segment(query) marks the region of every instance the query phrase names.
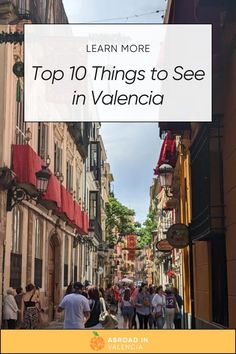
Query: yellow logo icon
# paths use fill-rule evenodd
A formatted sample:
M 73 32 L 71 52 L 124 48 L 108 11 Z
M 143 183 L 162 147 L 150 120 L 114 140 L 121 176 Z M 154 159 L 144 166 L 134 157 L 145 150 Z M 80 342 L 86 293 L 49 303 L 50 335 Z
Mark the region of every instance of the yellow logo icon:
M 91 338 L 90 342 L 90 346 L 93 350 L 98 351 L 104 348 L 105 346 L 105 342 L 103 338 L 99 336 L 98 332 L 96 331 L 94 331 L 92 332 L 94 336 Z

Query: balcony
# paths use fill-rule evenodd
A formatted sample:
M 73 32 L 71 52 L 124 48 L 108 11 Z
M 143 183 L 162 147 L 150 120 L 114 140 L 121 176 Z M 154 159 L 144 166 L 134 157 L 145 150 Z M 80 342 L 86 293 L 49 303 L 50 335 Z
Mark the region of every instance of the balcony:
M 95 236 L 99 242 L 102 242 L 102 229 L 100 224 L 98 220 L 96 218 L 94 219 L 90 219 L 89 222 L 89 227 L 94 229 L 94 232 Z
M 85 161 L 88 156 L 89 137 L 90 135 L 91 123 L 68 123 L 68 129 L 73 138 L 79 152 L 83 160 Z
M 99 166 L 90 166 L 90 172 L 94 173 L 93 174 L 93 177 L 96 182 L 98 182 L 98 190 L 100 185 L 100 184 L 101 168 L 100 170 Z

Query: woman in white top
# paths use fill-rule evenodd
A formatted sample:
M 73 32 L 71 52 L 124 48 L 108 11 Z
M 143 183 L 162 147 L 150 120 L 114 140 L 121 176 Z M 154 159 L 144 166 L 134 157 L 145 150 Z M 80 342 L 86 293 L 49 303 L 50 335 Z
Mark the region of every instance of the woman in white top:
M 8 294 L 4 297 L 3 317 L 7 322 L 8 324 L 8 329 L 15 329 L 16 327 L 17 319 L 17 315 L 19 310 L 16 303 L 14 296 L 14 290 L 11 288 L 9 288 L 6 293 Z
M 164 327 L 165 319 L 165 297 L 162 286 L 158 286 L 156 290 L 156 294 L 154 296 L 152 300 L 153 311 L 153 315 L 156 322 L 156 325 L 158 329 L 162 329 Z
M 129 328 L 130 330 L 132 327 L 132 321 L 134 313 L 134 306 L 133 302 L 131 298 L 131 293 L 129 288 L 126 288 L 121 302 L 121 306 L 123 319 L 123 328 L 125 329 Z

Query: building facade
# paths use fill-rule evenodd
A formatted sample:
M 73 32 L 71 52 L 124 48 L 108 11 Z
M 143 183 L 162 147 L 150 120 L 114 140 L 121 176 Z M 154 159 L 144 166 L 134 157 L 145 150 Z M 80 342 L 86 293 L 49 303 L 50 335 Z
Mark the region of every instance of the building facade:
M 0 78 L 0 196 L 0 305 L 2 309 L 2 300 L 8 287 L 24 287 L 30 282 L 39 287 L 42 303 L 48 322 L 57 318 L 56 309 L 70 281 L 90 282 L 99 285 L 104 283 L 104 275 L 97 272 L 98 267 L 103 267 L 103 261 L 98 255 L 99 245 L 105 241 L 104 215 L 111 174 L 106 161 L 105 149 L 99 134 L 100 123 L 24 123 L 23 99 L 24 95 L 22 66 L 24 45 L 17 43 L 0 43 L 0 69 L 3 74 Z M 7 33 L 12 32 L 18 34 L 23 31 L 24 22 L 43 23 L 68 23 L 62 1 L 0 1 L 0 31 Z M 42 165 L 48 166 L 51 175 L 46 193 L 37 199 L 37 183 L 35 173 L 39 171 Z M 102 168 L 108 171 L 102 175 Z
M 180 170 L 179 163 L 177 158 L 178 150 L 178 144 L 175 136 L 169 133 L 164 135 L 164 140 L 162 144 L 161 149 L 156 168 L 155 168 L 154 172 L 156 176 L 150 189 L 150 210 L 155 216 L 157 227 L 153 234 L 152 243 L 154 259 L 153 272 L 153 276 L 156 284 L 161 285 L 165 288 L 170 287 L 176 287 L 179 291 L 180 295 L 186 300 L 185 294 L 187 290 L 184 286 L 184 257 L 183 250 L 174 248 L 168 243 L 167 237 L 167 233 L 170 227 L 176 223 L 183 222 L 182 217 L 182 206 L 179 201 L 180 197 L 179 185 L 180 179 L 179 180 Z M 159 173 L 159 167 L 164 164 L 170 164 L 175 170 L 171 189 L 167 190 L 161 185 Z M 188 301 L 184 301 L 186 310 L 186 308 Z
M 189 308 L 192 318 L 192 325 L 198 328 L 236 328 L 236 314 L 235 262 L 236 257 L 235 248 L 235 219 L 234 210 L 236 198 L 235 191 L 235 138 L 234 99 L 235 51 L 232 41 L 235 37 L 236 5 L 231 1 L 168 1 L 168 8 L 165 19 L 166 23 L 212 23 L 213 27 L 213 114 L 211 123 L 178 123 L 160 123 L 161 135 L 170 130 L 173 135 L 181 137 L 182 142 L 178 160 L 181 167 L 179 188 L 180 192 L 179 201 L 182 206 L 182 221 L 189 226 L 190 238 L 190 247 L 184 256 L 185 260 L 189 259 L 185 271 L 190 276 L 184 280 L 190 287 L 190 298 L 191 304 Z

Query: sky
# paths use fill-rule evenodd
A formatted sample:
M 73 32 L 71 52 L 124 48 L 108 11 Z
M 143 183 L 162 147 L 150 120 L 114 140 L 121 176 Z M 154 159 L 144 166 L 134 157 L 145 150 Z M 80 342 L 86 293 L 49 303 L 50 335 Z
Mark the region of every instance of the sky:
M 150 188 L 154 176 L 153 171 L 158 161 L 161 142 L 159 138 L 159 131 L 158 124 L 152 123 L 102 123 L 101 133 L 105 146 L 108 159 L 114 178 L 113 188 L 116 198 L 123 204 L 130 208 L 134 209 L 136 214 L 136 220 L 140 222 L 144 221 L 148 212 L 150 200 Z M 166 0 L 125 0 L 121 1 L 109 0 L 63 0 L 68 19 L 70 23 L 88 22 L 121 23 L 144 23 L 149 22 L 158 23 L 162 23 L 162 17 L 166 4 Z

